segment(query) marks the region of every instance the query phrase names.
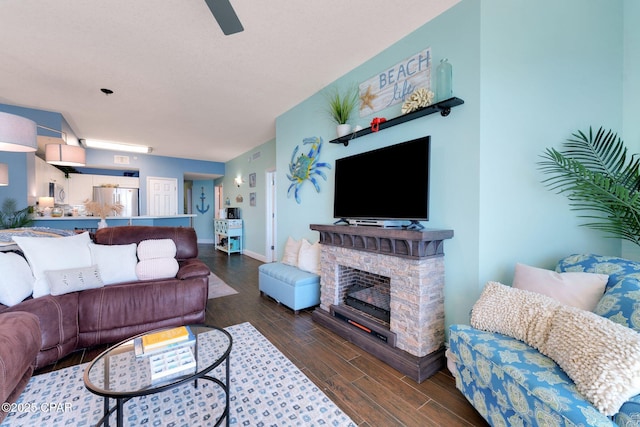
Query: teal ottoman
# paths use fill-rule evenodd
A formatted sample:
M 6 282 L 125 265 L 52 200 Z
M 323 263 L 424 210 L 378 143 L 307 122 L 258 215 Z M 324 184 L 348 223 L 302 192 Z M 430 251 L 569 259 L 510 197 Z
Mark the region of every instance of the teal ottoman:
M 292 309 L 296 313 L 302 309 L 318 305 L 320 302 L 320 276 L 316 274 L 301 270 L 296 267 L 278 262 L 264 264 L 259 267 L 259 289 L 262 295 L 266 294 L 280 303 Z

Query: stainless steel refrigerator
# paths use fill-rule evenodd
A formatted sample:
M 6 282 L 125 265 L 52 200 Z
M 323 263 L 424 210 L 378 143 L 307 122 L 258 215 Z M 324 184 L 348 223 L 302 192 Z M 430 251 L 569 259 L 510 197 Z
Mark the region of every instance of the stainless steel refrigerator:
M 108 187 L 93 187 L 93 201 L 101 203 L 119 204 L 123 206 L 122 211 L 118 214 L 112 213 L 111 216 L 122 216 L 124 217 L 139 216 L 139 190 L 136 188 Z

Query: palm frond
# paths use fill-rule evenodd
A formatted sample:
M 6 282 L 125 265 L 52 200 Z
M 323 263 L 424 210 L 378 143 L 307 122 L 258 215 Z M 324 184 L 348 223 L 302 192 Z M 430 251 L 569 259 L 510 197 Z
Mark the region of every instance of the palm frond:
M 570 201 L 570 209 L 582 212 L 578 217 L 587 220 L 581 225 L 604 232 L 608 236 L 621 238 L 640 245 L 640 159 L 635 155 L 629 157 L 623 142 L 615 133 L 600 128 L 595 134 L 589 129 L 588 135 L 580 131 L 565 143 L 566 150 L 561 152 L 553 148 L 547 149 L 541 156 L 543 160 L 538 163 L 540 171 L 549 176 L 541 182 L 550 190 L 565 194 Z
M 31 208 L 28 207 L 18 210 L 16 200 L 11 198 L 6 198 L 3 202 L 0 212 L 0 229 L 8 229 L 22 227 L 32 224 L 31 212 Z

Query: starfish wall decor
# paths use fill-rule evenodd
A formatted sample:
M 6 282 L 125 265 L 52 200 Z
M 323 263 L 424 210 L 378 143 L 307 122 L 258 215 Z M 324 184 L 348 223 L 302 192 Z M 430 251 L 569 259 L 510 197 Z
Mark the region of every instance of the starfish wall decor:
M 372 102 L 377 96 L 376 94 L 372 94 L 371 91 L 371 87 L 370 84 L 367 88 L 366 92 L 359 97 L 361 101 L 360 110 L 362 110 L 367 107 L 368 107 L 373 110 L 373 106 Z

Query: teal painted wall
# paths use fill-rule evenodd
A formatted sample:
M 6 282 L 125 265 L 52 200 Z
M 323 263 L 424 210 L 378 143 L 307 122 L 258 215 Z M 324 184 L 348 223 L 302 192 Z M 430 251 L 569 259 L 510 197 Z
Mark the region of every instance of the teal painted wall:
M 549 146 L 558 146 L 575 131 L 593 125 L 621 129 L 623 121 L 623 15 L 623 2 L 569 0 L 561 2 L 546 0 L 533 4 L 503 0 L 487 2 L 464 0 L 451 9 L 335 82 L 340 88 L 361 82 L 426 47 L 431 47 L 434 65 L 445 56 L 454 66 L 454 95 L 465 100 L 465 104 L 452 110 L 450 117 L 429 116 L 358 139 L 348 146 L 325 144 L 319 160 L 333 165 L 337 158 L 427 135 L 432 135 L 430 219 L 426 227 L 454 229 L 455 237 L 445 243 L 446 263 L 445 311 L 447 324 L 468 322 L 469 311 L 487 280 L 511 281 L 515 262 L 521 262 L 551 268 L 557 259 L 572 252 L 620 253 L 620 242 L 581 227 L 564 197 L 549 192 L 542 186 L 536 164 L 542 151 Z M 328 171 L 328 181 L 320 180 L 320 194 L 308 182 L 300 190 L 302 203 L 298 204 L 285 193 L 289 183 L 286 176 L 292 151 L 306 136 L 320 136 L 326 141 L 335 137 L 335 128 L 323 114 L 324 98 L 318 93 L 276 118 L 276 142 L 278 181 L 278 248 L 281 255 L 287 236 L 317 240 L 317 233 L 309 230 L 309 223 L 332 223 L 333 171 Z M 370 175 L 371 185 L 380 186 L 380 203 L 403 203 L 382 190 L 384 171 L 362 171 Z M 375 114 L 393 118 L 401 113 L 398 105 Z M 357 121 L 367 127 L 371 116 Z M 638 30 L 629 26 L 625 29 L 637 36 Z
M 605 239 L 597 232 L 578 226 L 580 222 L 575 212 L 570 210 L 565 196 L 552 193 L 539 184 L 544 177 L 538 171 L 536 163 L 546 147 L 558 147 L 577 130 L 588 130 L 589 126 L 622 130 L 622 69 L 623 61 L 622 2 L 572 0 L 560 2 L 547 1 L 533 3 L 499 0 L 481 3 L 481 95 L 479 243 L 478 256 L 480 269 L 474 292 L 469 292 L 465 306 L 471 304 L 487 280 L 496 280 L 511 284 L 515 263 L 520 262 L 552 269 L 559 258 L 572 253 L 591 252 L 620 255 L 620 242 L 616 239 Z M 457 312 L 454 320 L 463 319 L 463 312 Z
M 603 239 L 601 234 L 578 226 L 577 214 L 570 210 L 565 196 L 551 193 L 539 183 L 543 178 L 535 165 L 545 147 L 558 147 L 576 130 L 588 130 L 589 126 L 622 130 L 623 7 L 621 1 L 550 1 L 533 3 L 496 0 L 481 3 L 481 23 L 482 57 L 480 73 L 481 79 L 481 145 L 480 250 L 480 284 L 492 279 L 510 282 L 515 262 L 522 262 L 551 268 L 559 258 L 569 253 L 589 251 L 611 254 L 620 254 L 620 243 L 613 239 Z
M 622 137 L 632 153 L 640 153 L 640 121 L 637 114 L 640 110 L 640 75 L 638 71 L 640 67 L 640 34 L 637 23 L 640 16 L 640 3 L 636 0 L 624 0 L 624 16 L 623 20 L 624 26 L 624 57 L 623 80 L 623 120 Z M 634 259 L 640 259 L 640 247 L 623 241 L 622 246 L 622 256 Z
M 230 200 L 230 207 L 240 207 L 243 221 L 243 247 L 244 253 L 260 260 L 265 260 L 266 252 L 266 195 L 266 173 L 270 170 L 275 170 L 276 164 L 275 138 L 230 161 L 225 164 L 226 174 L 222 181 L 224 201 L 228 196 Z M 249 176 L 252 172 L 256 174 L 256 187 L 250 188 Z M 250 193 L 255 193 L 256 207 L 250 205 Z M 244 182 L 238 188 L 234 182 L 234 179 L 240 176 Z M 242 196 L 242 202 L 236 201 L 237 196 Z
M 197 233 L 199 243 L 214 243 L 214 221 L 216 209 L 219 208 L 215 205 L 214 188 L 214 180 L 194 180 L 192 187 L 192 213 L 196 215 L 193 219 L 192 223 Z

